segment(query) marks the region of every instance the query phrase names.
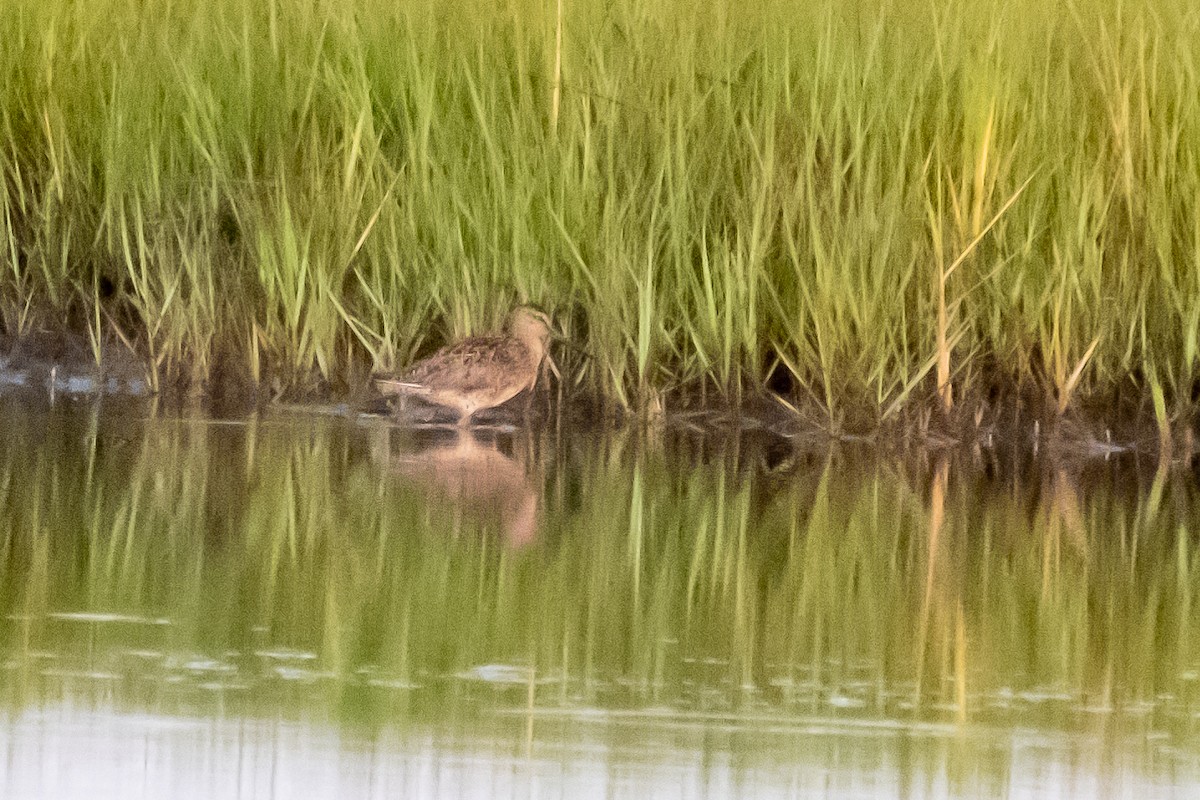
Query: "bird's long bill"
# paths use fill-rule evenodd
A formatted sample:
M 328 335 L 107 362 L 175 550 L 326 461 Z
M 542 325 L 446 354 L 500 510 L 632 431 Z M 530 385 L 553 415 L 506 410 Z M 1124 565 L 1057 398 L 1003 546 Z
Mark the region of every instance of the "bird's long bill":
M 581 353 L 585 357 L 595 360 L 595 356 L 584 346 L 568 338 L 561 334 L 551 330 L 550 333 L 550 338 L 571 350 Z
M 550 353 L 547 351 L 544 356 L 545 362 L 548 368 L 555 377 L 555 379 L 561 382 L 562 378 L 559 370 Z

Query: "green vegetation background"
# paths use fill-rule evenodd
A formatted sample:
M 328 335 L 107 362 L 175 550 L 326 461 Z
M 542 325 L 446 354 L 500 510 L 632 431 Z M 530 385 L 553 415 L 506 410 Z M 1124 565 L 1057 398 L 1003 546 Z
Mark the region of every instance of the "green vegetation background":
M 348 385 L 370 370 L 395 367 L 450 337 L 498 324 L 513 302 L 540 303 L 589 355 L 563 354 L 569 382 L 634 407 L 684 387 L 710 386 L 736 397 L 786 373 L 793 391 L 830 411 L 857 406 L 883 417 L 934 391 L 940 369 L 962 396 L 1000 381 L 1038 386 L 1064 405 L 1075 385 L 1091 397 L 1132 389 L 1164 415 L 1184 412 L 1197 392 L 1200 312 L 1200 11 L 1184 0 L 1086 3 L 839 2 L 563 0 L 559 34 L 555 2 L 443 2 L 186 0 L 149 6 L 137 0 L 8 0 L 0 17 L 0 321 L 8 336 L 64 324 L 100 343 L 123 340 L 149 358 L 158 378 L 204 379 L 222 359 L 257 380 Z

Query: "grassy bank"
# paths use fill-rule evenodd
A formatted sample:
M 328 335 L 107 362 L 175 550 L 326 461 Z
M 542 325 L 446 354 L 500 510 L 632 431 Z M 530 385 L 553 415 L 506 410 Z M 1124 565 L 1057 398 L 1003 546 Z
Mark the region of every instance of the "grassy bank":
M 885 418 L 915 403 L 951 404 L 1013 386 L 1033 387 L 1061 410 L 1081 396 L 1136 399 L 1164 420 L 1190 412 L 1200 383 L 1200 13 L 1172 0 L 1063 5 L 1022 0 L 964 14 L 952 3 L 675 3 L 653 10 L 640 3 L 563 0 L 560 34 L 554 2 L 178 2 L 151 16 L 132 0 L 80 4 L 14 0 L 0 21 L 1 320 L 8 335 L 60 324 L 148 355 L 158 379 L 203 379 L 219 366 L 293 386 L 354 383 L 368 370 L 398 365 L 450 337 L 496 323 L 515 300 L 539 302 L 589 354 L 562 354 L 571 383 L 634 407 L 686 387 L 710 386 L 735 397 L 768 385 L 829 413 Z

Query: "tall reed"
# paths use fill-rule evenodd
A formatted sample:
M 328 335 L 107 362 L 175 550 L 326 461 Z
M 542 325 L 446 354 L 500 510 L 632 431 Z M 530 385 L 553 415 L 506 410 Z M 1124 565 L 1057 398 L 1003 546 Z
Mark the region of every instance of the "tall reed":
M 133 0 L 82 4 L 16 0 L 0 22 L 0 212 L 0 320 L 9 335 L 62 321 L 100 343 L 126 340 L 148 357 L 155 374 L 206 376 L 216 354 L 229 351 L 250 374 L 298 385 L 396 365 L 452 336 L 497 324 L 514 301 L 541 302 L 592 356 L 568 364 L 577 382 L 630 407 L 697 383 L 735 395 L 786 369 L 797 392 L 836 416 L 856 407 L 880 416 L 919 397 L 981 387 L 988 370 L 1012 381 L 1034 380 L 1065 407 L 1073 397 L 1130 385 L 1145 397 L 1161 386 L 1167 417 L 1186 411 L 1196 388 L 1200 319 L 1200 11 L 1176 0 L 1053 6 L 1026 0 L 970 11 L 954 3 L 692 3 L 504 2 L 181 2 L 151 17 Z

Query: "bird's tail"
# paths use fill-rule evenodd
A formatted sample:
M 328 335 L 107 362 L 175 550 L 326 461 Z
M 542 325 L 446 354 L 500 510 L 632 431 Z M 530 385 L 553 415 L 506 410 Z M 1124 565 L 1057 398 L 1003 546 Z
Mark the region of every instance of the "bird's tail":
M 374 382 L 376 389 L 384 394 L 391 395 L 414 396 L 427 396 L 430 392 L 427 386 L 417 383 L 413 383 L 395 379 L 381 378 L 377 378 Z

